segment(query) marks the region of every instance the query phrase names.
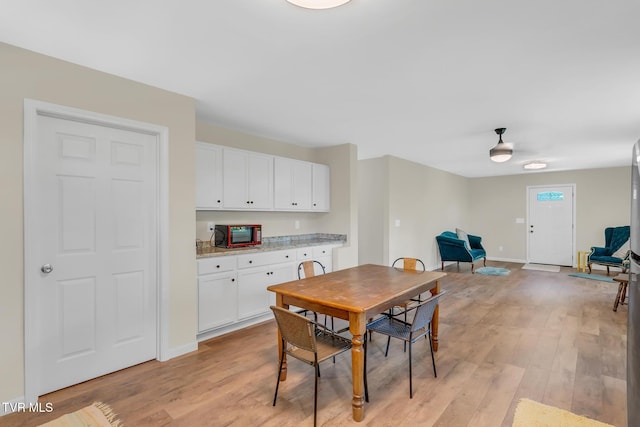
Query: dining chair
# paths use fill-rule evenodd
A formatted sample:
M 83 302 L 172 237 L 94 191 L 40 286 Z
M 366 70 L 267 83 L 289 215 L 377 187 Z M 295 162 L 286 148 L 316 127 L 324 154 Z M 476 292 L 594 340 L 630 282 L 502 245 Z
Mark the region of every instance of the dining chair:
M 298 279 L 313 277 L 317 275 L 326 273 L 326 269 L 324 265 L 320 262 L 316 260 L 309 260 L 301 262 L 298 266 Z M 331 318 L 331 330 L 336 333 L 341 333 L 347 331 L 348 327 L 343 328 L 338 331 L 335 331 L 334 318 L 330 316 L 325 315 L 324 326 L 327 327 L 327 318 Z M 304 309 L 297 311 L 297 313 L 305 315 L 309 310 Z M 318 321 L 317 320 L 317 313 L 312 312 L 314 316 L 314 320 Z
M 426 271 L 426 267 L 422 260 L 416 258 L 406 257 L 396 258 L 392 264 L 392 268 L 399 268 L 402 263 L 402 269 L 416 271 Z M 391 316 L 403 316 L 405 323 L 407 320 L 407 312 L 412 305 L 421 302 L 421 295 L 418 296 L 409 300 L 403 302 L 396 306 L 391 308 L 386 315 Z M 406 351 L 406 342 L 404 346 L 404 351 Z M 396 308 L 401 311 L 396 312 Z M 369 336 L 371 339 L 371 332 Z
M 307 260 L 299 263 L 297 271 L 298 279 L 317 276 L 315 275 L 319 274 L 325 274 L 326 270 L 325 266 L 320 262 L 316 260 Z
M 280 360 L 273 404 L 275 407 L 285 354 L 289 355 L 315 368 L 314 405 L 314 427 L 317 422 L 317 402 L 318 380 L 320 376 L 319 363 L 335 356 L 350 349 L 352 345 L 351 340 L 335 334 L 308 318 L 296 313 L 280 307 L 270 306 L 273 312 L 282 338 L 282 355 Z
M 314 260 L 302 261 L 304 262 L 299 263 L 297 270 L 298 279 L 316 276 L 316 267 L 318 268 L 319 274 L 325 274 L 326 272 L 325 266 L 321 262 Z M 307 313 L 312 313 L 316 322 L 317 320 L 317 313 L 311 311 L 306 309 L 300 309 L 295 312 L 306 316 Z M 326 314 L 325 316 L 325 327 L 326 325 Z
M 416 258 L 402 257 L 395 260 L 392 264 L 392 268 L 398 268 L 402 261 L 402 269 L 406 270 L 419 271 L 426 271 L 426 268 L 422 260 Z M 421 302 L 421 295 L 418 295 L 416 298 L 408 300 L 395 307 L 400 307 L 404 310 L 405 320 L 406 322 L 406 311 L 409 306 L 414 302 Z M 403 314 L 402 312 L 397 314 Z M 420 265 L 420 267 L 417 266 Z
M 428 340 L 430 348 L 434 374 L 435 378 L 437 375 L 431 335 L 431 321 L 436 307 L 440 298 L 447 292 L 443 291 L 421 302 L 411 310 L 415 310 L 413 321 L 409 323 L 392 316 L 383 316 L 367 324 L 367 330 L 379 333 L 388 336 L 385 353 L 385 357 L 387 357 L 391 338 L 397 338 L 408 344 L 409 350 L 409 367 L 410 399 L 413 395 L 412 390 L 412 344 L 424 336 Z M 365 374 L 365 400 L 368 400 L 368 389 L 366 385 L 366 369 L 367 347 L 365 344 L 365 360 L 364 364 Z

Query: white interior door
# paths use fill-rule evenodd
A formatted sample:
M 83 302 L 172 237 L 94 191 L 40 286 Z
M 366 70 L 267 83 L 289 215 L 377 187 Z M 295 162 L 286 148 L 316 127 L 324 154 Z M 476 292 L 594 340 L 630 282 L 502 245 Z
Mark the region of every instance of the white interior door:
M 574 186 L 528 187 L 528 222 L 527 226 L 528 240 L 528 261 L 532 263 L 572 266 L 574 250 Z
M 37 309 L 36 332 L 38 339 L 38 393 L 42 394 L 155 358 L 157 353 L 157 309 L 158 151 L 156 136 L 46 116 L 37 116 L 37 131 L 33 153 L 33 196 L 30 216 L 39 243 L 32 254 L 42 268 L 36 281 L 37 297 L 35 304 Z

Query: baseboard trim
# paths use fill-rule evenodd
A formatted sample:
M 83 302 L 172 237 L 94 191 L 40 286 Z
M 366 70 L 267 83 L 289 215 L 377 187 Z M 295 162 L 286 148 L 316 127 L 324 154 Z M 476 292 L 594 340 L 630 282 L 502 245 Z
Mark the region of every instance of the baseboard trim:
M 521 263 L 526 264 L 527 262 L 526 260 L 522 259 L 503 258 L 499 257 L 487 257 L 487 260 L 490 261 L 508 262 L 513 263 Z
M 166 354 L 163 354 L 158 360 L 162 362 L 167 361 L 174 358 L 198 350 L 198 342 L 191 342 L 181 346 L 170 348 L 167 350 Z

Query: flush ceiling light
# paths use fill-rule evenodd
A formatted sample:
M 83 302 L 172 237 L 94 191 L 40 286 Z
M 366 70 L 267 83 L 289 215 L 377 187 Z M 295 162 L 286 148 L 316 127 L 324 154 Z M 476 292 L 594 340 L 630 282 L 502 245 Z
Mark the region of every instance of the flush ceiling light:
M 532 161 L 523 165 L 524 169 L 529 170 L 536 170 L 543 169 L 547 167 L 547 163 L 540 161 Z
M 511 158 L 513 153 L 513 149 L 502 141 L 502 135 L 506 130 L 506 128 L 498 128 L 494 130 L 499 136 L 499 141 L 497 145 L 490 150 L 490 159 L 495 162 L 503 162 L 507 161 Z
M 286 0 L 289 2 L 300 7 L 311 9 L 327 9 L 336 7 L 342 5 L 346 3 L 351 0 Z

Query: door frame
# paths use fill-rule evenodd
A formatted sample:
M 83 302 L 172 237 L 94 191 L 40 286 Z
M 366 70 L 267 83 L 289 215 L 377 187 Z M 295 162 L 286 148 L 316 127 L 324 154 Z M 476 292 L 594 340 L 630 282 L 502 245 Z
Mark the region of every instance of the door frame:
M 542 188 L 571 187 L 572 189 L 572 255 L 571 253 L 572 261 L 572 267 L 575 268 L 577 260 L 576 259 L 576 199 L 577 198 L 576 183 L 572 184 L 561 184 L 539 185 L 531 185 L 526 187 L 526 226 L 525 230 L 526 236 L 526 259 L 528 264 L 530 261 L 530 235 L 529 231 L 531 219 L 530 210 L 529 194 L 531 189 Z
M 156 266 L 157 270 L 156 329 L 157 340 L 156 359 L 161 361 L 170 359 L 169 336 L 169 183 L 169 153 L 168 149 L 169 135 L 167 127 L 55 104 L 24 98 L 23 207 L 24 277 L 24 397 L 26 404 L 37 403 L 39 392 L 39 364 L 36 356 L 39 350 L 40 340 L 38 331 L 37 290 L 36 286 L 38 266 L 35 257 L 38 236 L 34 232 L 37 219 L 32 200 L 35 196 L 34 157 L 38 131 L 38 116 L 44 116 L 153 135 L 156 139 L 158 151 L 156 160 L 157 174 L 157 239 Z

